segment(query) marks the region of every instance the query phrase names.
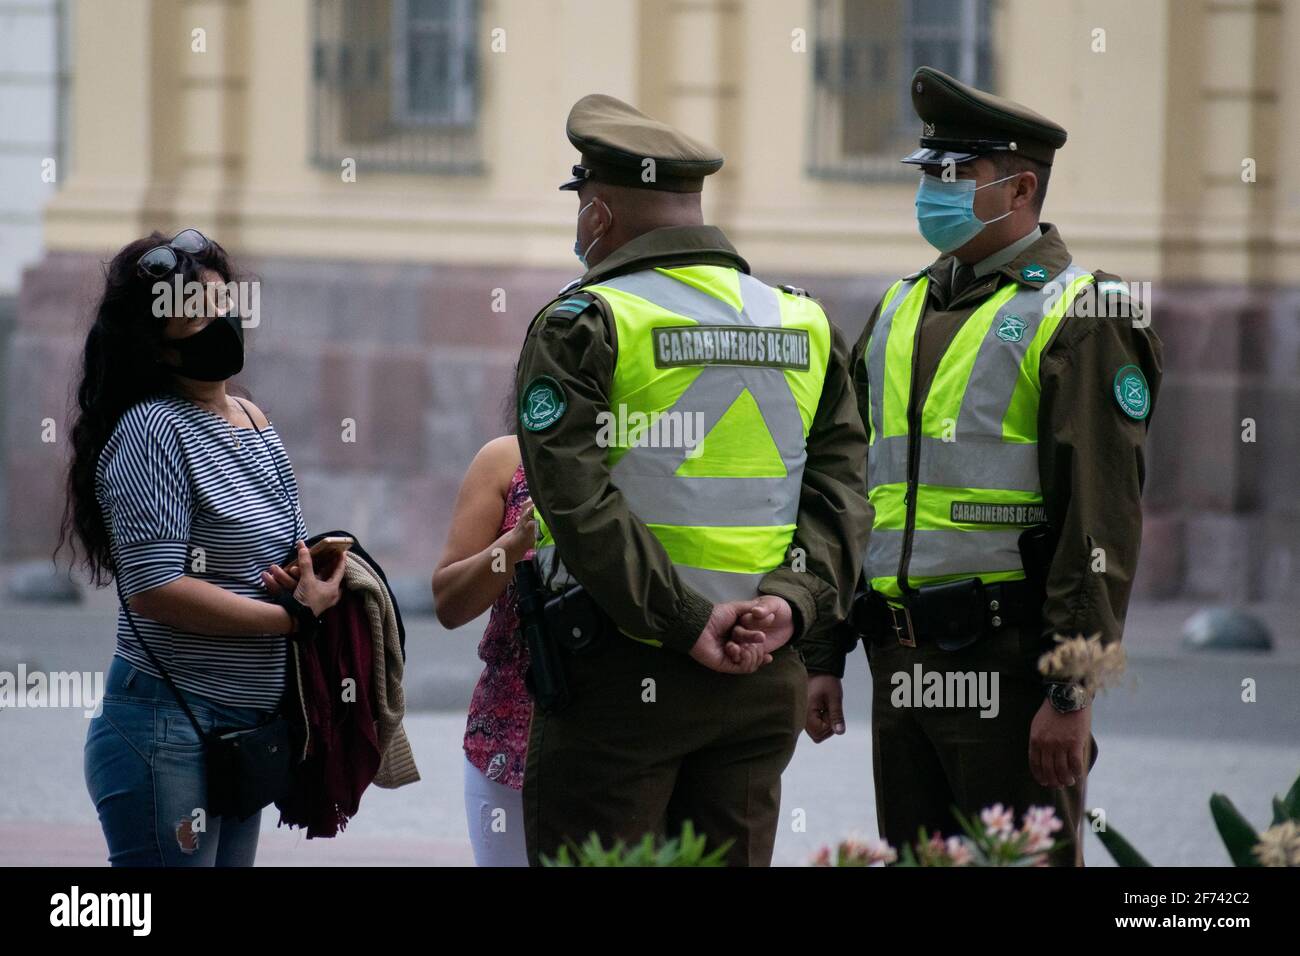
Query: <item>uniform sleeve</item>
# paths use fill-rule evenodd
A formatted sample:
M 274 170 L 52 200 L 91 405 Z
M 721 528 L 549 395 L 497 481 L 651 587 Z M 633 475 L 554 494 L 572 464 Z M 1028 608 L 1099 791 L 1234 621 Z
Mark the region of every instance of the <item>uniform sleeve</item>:
M 839 602 L 843 609 L 842 618 L 847 616 L 854 595 L 858 587 L 862 560 L 875 514 L 866 498 L 866 455 L 870 453 L 866 443 L 866 424 L 868 420 L 868 399 L 865 369 L 862 358 L 868 338 L 881 308 L 878 304 L 859 339 L 848 356 L 845 369 L 848 393 L 847 402 L 862 442 L 853 478 L 855 493 L 861 496 L 863 507 L 860 523 L 855 529 L 857 538 L 853 555 L 855 561 L 853 575 L 840 585 Z M 809 674 L 827 674 L 843 678 L 846 656 L 857 644 L 857 636 L 849 622 L 842 619 L 810 631 L 800 642 L 799 649 Z
M 195 501 L 177 432 L 157 416 L 128 414 L 118 426 L 121 437 L 104 468 L 102 491 L 114 547 L 115 572 L 125 598 L 167 584 L 185 574 L 189 537 Z
M 1042 389 L 1039 410 L 1040 472 L 1048 520 L 1059 536 L 1047 575 L 1043 625 L 1044 650 L 1055 636 L 1101 635 L 1103 642 L 1120 641 L 1139 552 L 1142 519 L 1140 499 L 1145 476 L 1145 440 L 1158 395 L 1162 369 L 1162 344 L 1137 307 L 1123 296 L 1101 316 L 1069 316 L 1044 357 L 1040 377 Z M 1146 414 L 1137 417 L 1141 404 L 1130 400 L 1127 412 L 1116 392 L 1116 381 L 1127 366 L 1137 366 L 1148 385 Z
M 565 410 L 551 425 L 533 432 L 520 421 L 517 432 L 531 496 L 551 532 L 564 565 L 623 630 L 638 637 L 656 639 L 683 653 L 689 652 L 712 614 L 713 604 L 682 581 L 660 543 L 631 510 L 610 477 L 605 449 L 598 444 L 597 414 L 609 411 L 608 396 L 613 374 L 615 346 L 612 324 L 603 307 L 596 303 L 572 318 L 549 315 L 535 322 L 522 349 L 517 376 L 517 394 L 524 395 L 530 383 L 547 377 L 561 389 Z
M 797 522 L 789 558 L 784 565 L 761 578 L 759 592 L 784 597 L 797 612 L 796 638 L 817 659 L 821 659 L 821 641 L 843 621 L 849 612 L 873 513 L 865 495 L 866 437 L 850 378 L 848 350 L 837 328 L 831 325 L 832 345 L 823 387 L 806 443 L 807 459 L 803 473 Z

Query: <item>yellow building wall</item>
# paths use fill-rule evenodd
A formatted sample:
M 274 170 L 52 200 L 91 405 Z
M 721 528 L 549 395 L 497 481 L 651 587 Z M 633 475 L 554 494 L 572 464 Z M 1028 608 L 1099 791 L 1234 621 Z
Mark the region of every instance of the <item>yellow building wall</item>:
M 763 272 L 898 275 L 928 263 L 934 254 L 914 233 L 911 183 L 827 181 L 806 174 L 813 41 L 796 51 L 795 31 L 812 31 L 812 3 L 787 0 L 486 0 L 480 9 L 482 175 L 420 175 L 359 169 L 355 184 L 309 162 L 311 127 L 310 3 L 306 0 L 80 0 L 75 7 L 74 175 L 47 213 L 47 244 L 51 249 L 105 250 L 152 226 L 194 225 L 212 230 L 240 253 L 572 267 L 573 197 L 554 189 L 576 156 L 562 133 L 568 107 L 587 91 L 611 92 L 722 147 L 730 159 L 706 191 L 706 212 Z M 1281 51 L 1300 48 L 1300 5 L 1190 0 L 1000 0 L 993 9 L 997 90 L 1061 121 L 1071 136 L 1054 169 L 1046 218 L 1059 224 L 1079 259 L 1137 279 L 1186 278 L 1207 275 L 1226 282 L 1293 272 L 1300 256 L 1300 195 L 1278 162 L 1300 148 L 1300 65 Z M 1256 158 L 1260 182 L 1241 183 L 1241 161 Z M 195 28 L 206 30 L 207 53 L 190 51 Z M 505 50 L 491 51 L 493 30 L 504 31 Z M 1096 51 L 1096 30 L 1105 30 L 1105 52 Z

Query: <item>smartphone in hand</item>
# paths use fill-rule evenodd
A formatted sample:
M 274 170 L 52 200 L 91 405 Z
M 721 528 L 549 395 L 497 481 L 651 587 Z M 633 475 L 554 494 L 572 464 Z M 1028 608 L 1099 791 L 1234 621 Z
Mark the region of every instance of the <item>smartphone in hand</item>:
M 327 576 L 335 566 L 335 561 L 339 560 L 356 542 L 351 536 L 331 536 L 323 538 L 311 546 L 309 550 L 311 555 L 313 569 L 318 576 Z M 299 571 L 299 562 L 295 559 L 288 562 L 284 567 L 285 571 L 297 578 Z

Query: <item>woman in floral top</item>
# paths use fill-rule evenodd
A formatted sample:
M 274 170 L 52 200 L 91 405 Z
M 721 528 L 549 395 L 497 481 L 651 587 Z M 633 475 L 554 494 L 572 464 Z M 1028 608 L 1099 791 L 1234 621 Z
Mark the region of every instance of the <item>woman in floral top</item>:
M 460 488 L 442 558 L 431 579 L 438 618 L 446 628 L 457 628 L 492 609 L 478 652 L 485 665 L 471 700 L 465 737 L 465 798 L 468 828 L 478 866 L 527 866 L 521 797 L 532 704 L 523 681 L 528 662 L 526 645 L 517 637 L 518 617 L 513 575 L 515 562 L 531 556 L 537 530 L 515 436 L 504 436 L 488 442 L 474 458 Z

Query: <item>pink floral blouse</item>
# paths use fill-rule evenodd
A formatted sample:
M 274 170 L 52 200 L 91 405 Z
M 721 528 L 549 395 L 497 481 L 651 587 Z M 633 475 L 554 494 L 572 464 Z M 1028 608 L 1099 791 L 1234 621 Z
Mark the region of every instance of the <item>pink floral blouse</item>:
M 464 741 L 464 750 L 470 762 L 490 779 L 514 789 L 522 789 L 532 708 L 532 702 L 524 683 L 528 660 L 527 648 L 516 632 L 519 625 L 515 584 L 511 582 L 491 607 L 489 622 L 478 649 L 478 656 L 486 663 L 472 696 Z M 522 464 L 515 472 L 508 490 L 499 535 L 514 527 L 521 517 L 521 504 L 529 495 Z

